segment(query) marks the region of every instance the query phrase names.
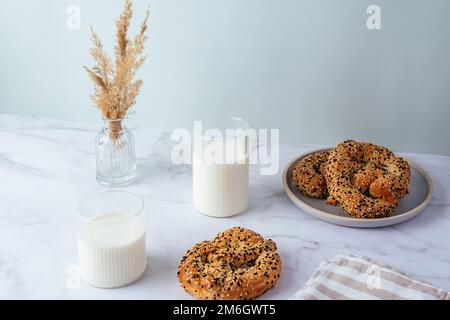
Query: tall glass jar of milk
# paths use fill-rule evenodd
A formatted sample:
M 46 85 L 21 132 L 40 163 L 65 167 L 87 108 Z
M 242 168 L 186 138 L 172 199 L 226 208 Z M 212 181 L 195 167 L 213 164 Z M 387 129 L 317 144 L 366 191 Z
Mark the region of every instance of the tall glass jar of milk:
M 78 240 L 79 260 L 82 278 L 90 285 L 103 288 L 112 288 L 125 286 L 137 280 L 143 275 L 147 264 L 145 240 L 145 229 L 143 207 L 143 201 L 141 197 L 124 191 L 110 191 L 93 194 L 81 200 L 78 206 L 80 221 Z
M 239 118 L 228 116 L 213 116 L 194 123 L 193 138 L 193 202 L 196 209 L 203 214 L 215 217 L 229 217 L 245 211 L 248 206 L 249 168 L 249 123 Z

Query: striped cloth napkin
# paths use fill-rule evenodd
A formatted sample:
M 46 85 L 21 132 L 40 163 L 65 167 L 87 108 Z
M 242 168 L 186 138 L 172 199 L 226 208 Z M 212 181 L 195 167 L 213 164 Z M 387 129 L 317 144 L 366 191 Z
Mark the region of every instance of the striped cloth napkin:
M 318 300 L 327 299 L 346 300 L 351 299 L 374 300 L 422 299 L 429 300 L 450 300 L 450 293 L 442 289 L 437 288 L 423 282 L 415 280 L 383 263 L 367 257 L 361 258 L 339 255 L 334 260 L 322 262 L 317 271 L 290 300 Z

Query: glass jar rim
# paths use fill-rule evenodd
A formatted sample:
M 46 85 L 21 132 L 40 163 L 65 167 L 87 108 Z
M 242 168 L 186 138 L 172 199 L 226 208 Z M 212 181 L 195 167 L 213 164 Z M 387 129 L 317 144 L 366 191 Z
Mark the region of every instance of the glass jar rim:
M 142 213 L 144 205 L 144 201 L 141 196 L 127 191 L 117 190 L 109 190 L 107 191 L 98 192 L 83 197 L 78 203 L 76 207 L 78 217 L 84 222 L 91 224 L 92 223 L 108 225 L 113 225 L 125 222 L 137 216 Z M 118 219 L 113 222 L 94 222 L 94 218 L 88 218 L 82 215 L 80 208 L 81 204 L 86 200 L 93 197 L 106 194 L 110 194 L 111 193 L 115 193 L 126 194 L 133 197 L 139 201 L 138 209 L 130 215 L 124 215 L 124 218 Z
M 206 128 L 206 129 L 202 127 L 202 131 L 210 129 L 217 129 L 221 131 L 228 129 L 235 130 L 242 130 L 247 133 L 250 129 L 250 124 L 245 120 L 239 117 L 225 114 L 215 114 L 206 117 L 202 119 L 196 121 L 203 123 L 213 122 L 218 121 L 231 121 L 241 125 L 234 128 Z M 202 134 L 205 132 L 198 132 L 197 128 L 194 125 L 194 131 L 193 129 L 194 134 Z

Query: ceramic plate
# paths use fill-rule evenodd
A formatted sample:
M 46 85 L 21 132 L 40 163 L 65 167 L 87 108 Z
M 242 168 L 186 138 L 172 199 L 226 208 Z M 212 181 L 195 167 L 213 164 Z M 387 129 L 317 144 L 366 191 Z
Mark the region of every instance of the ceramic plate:
M 431 179 L 425 171 L 419 166 L 410 160 L 406 159 L 409 163 L 411 168 L 411 178 L 409 191 L 408 195 L 401 199 L 396 211 L 392 216 L 378 219 L 360 219 L 351 217 L 339 207 L 335 206 L 327 205 L 323 199 L 312 199 L 302 194 L 296 187 L 292 179 L 292 172 L 296 164 L 305 157 L 311 154 L 330 149 L 320 149 L 301 155 L 289 163 L 283 173 L 283 183 L 285 191 L 292 202 L 302 210 L 315 217 L 334 224 L 352 227 L 368 228 L 388 226 L 400 223 L 412 218 L 421 212 L 429 203 L 432 197 L 432 183 Z

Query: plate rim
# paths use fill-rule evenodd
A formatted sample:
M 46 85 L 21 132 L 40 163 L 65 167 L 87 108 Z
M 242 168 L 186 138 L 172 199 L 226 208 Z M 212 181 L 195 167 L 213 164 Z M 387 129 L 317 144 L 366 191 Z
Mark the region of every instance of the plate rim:
M 327 222 L 348 227 L 369 228 L 383 227 L 400 223 L 408 220 L 414 217 L 424 210 L 431 201 L 433 193 L 433 183 L 431 178 L 423 168 L 414 161 L 406 157 L 400 156 L 404 159 L 425 178 L 428 186 L 428 193 L 424 200 L 417 206 L 399 215 L 375 219 L 357 218 L 334 215 L 316 208 L 308 204 L 300 199 L 291 191 L 289 183 L 288 171 L 291 166 L 300 159 L 312 154 L 323 151 L 328 151 L 332 149 L 331 147 L 325 147 L 305 152 L 297 156 L 286 165 L 282 177 L 284 190 L 288 197 L 293 203 L 295 205 L 306 213 L 319 219 Z

